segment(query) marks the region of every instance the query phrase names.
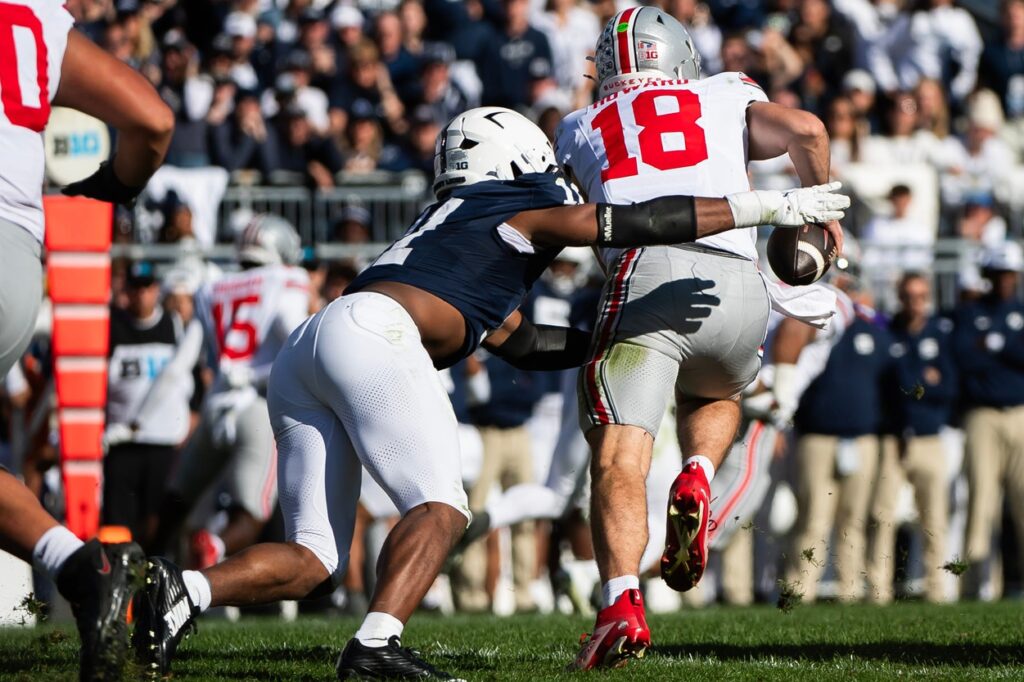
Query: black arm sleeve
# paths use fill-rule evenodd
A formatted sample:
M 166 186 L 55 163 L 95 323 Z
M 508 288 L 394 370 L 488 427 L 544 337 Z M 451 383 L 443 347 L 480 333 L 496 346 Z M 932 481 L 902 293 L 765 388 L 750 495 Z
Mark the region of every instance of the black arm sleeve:
M 491 349 L 493 353 L 519 369 L 528 370 L 558 370 L 581 366 L 586 359 L 589 351 L 591 334 L 574 328 L 545 325 L 535 325 L 523 317 L 518 328 L 498 347 Z
M 605 247 L 627 247 L 691 242 L 697 239 L 697 223 L 695 201 L 693 197 L 675 196 L 666 196 L 631 205 L 597 204 L 598 237 L 597 245 Z

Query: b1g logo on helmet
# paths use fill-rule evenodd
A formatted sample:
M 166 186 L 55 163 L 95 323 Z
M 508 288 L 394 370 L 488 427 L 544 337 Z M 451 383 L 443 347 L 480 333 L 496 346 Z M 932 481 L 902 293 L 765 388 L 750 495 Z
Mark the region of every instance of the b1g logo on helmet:
M 651 41 L 637 40 L 637 53 L 639 65 L 643 68 L 656 68 L 659 57 L 657 44 Z

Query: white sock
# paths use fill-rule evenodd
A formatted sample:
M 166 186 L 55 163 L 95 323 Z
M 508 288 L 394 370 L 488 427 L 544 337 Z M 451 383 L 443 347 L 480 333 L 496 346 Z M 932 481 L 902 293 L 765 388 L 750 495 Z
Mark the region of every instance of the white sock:
M 190 570 L 182 571 L 182 577 L 186 587 L 189 597 L 194 605 L 202 612 L 209 608 L 212 600 L 212 596 L 210 583 L 200 571 Z
M 404 624 L 390 614 L 382 612 L 368 612 L 361 626 L 355 635 L 355 639 L 365 646 L 377 648 L 386 646 L 392 635 L 400 638 L 404 628 Z
M 695 455 L 688 458 L 683 464 L 684 468 L 692 463 L 696 463 L 703 470 L 709 484 L 713 480 L 715 473 L 715 468 L 710 459 L 702 455 Z
M 37 542 L 32 553 L 34 567 L 38 570 L 47 574 L 52 580 L 56 581 L 57 577 L 67 558 L 81 547 L 85 543 L 63 526 L 57 525 L 46 531 Z
M 638 576 L 632 575 L 626 575 L 613 578 L 604 584 L 602 588 L 603 607 L 609 607 L 626 591 L 632 589 L 639 589 L 639 580 Z

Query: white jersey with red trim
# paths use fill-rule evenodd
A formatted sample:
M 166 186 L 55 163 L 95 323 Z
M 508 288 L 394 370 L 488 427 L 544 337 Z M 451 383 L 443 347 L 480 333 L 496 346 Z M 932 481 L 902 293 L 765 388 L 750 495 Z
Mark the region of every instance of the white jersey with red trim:
M 42 190 L 44 175 L 44 145 L 42 133 L 49 120 L 52 101 L 59 86 L 63 57 L 74 21 L 60 0 L 4 0 L 0 5 L 0 217 L 24 228 L 42 243 L 44 232 Z
M 729 72 L 699 80 L 669 80 L 624 76 L 620 83 L 604 83 L 603 87 L 613 92 L 589 107 L 572 112 L 561 122 L 556 135 L 556 154 L 560 164 L 570 171 L 591 202 L 627 204 L 669 195 L 720 197 L 730 193 L 749 190 L 746 111 L 750 103 L 768 101 L 764 92 L 753 80 L 741 73 Z M 698 240 L 703 245 L 733 253 L 757 261 L 754 228 L 727 232 Z M 608 263 L 618 253 L 609 249 L 604 256 Z
M 204 328 L 211 365 L 219 374 L 214 391 L 238 385 L 239 378 L 247 378 L 257 385 L 264 384 L 274 360 L 293 330 L 308 317 L 309 293 L 309 275 L 303 268 L 283 265 L 269 265 L 228 274 L 203 287 L 196 296 L 196 313 Z

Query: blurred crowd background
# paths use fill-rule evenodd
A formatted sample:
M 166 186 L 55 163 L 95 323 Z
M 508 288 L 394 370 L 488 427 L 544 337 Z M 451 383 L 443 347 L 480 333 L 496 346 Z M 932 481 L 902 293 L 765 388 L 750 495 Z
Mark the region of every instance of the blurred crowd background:
M 830 363 L 815 399 L 840 408 L 827 415 L 802 406 L 795 429 L 779 438 L 772 488 L 757 519 L 736 536 L 737 549 L 714 561 L 710 578 L 689 602 L 775 600 L 786 588 L 793 533 L 814 532 L 796 510 L 836 519 L 835 547 L 844 545 L 844 529 L 867 534 L 862 547 L 802 557 L 824 576 L 808 597 L 887 601 L 894 596 L 943 600 L 1021 595 L 1024 540 L 1024 322 L 1019 280 L 1024 212 L 1024 0 L 666 0 L 656 3 L 690 28 L 706 74 L 741 70 L 760 83 L 773 102 L 818 113 L 831 135 L 833 173 L 854 199 L 847 226 L 856 273 L 839 284 L 871 315 L 870 350 L 851 332 L 845 361 Z M 114 308 L 141 321 L 160 309 L 188 323 L 197 287 L 235 266 L 231 241 L 254 213 L 273 212 L 294 224 L 303 241 L 312 313 L 343 292 L 347 283 L 429 203 L 435 136 L 448 119 L 470 106 L 499 105 L 521 110 L 551 136 L 563 115 L 594 100 L 592 51 L 604 22 L 631 2 L 567 0 L 68 0 L 79 30 L 148 77 L 175 114 L 176 128 L 166 162 L 134 209 L 115 216 Z M 494 489 L 546 477 L 561 413 L 560 377 L 518 372 L 483 354 L 451 372 L 454 394 L 482 372 L 490 378 L 486 401 L 455 404 L 468 430 L 486 435 L 466 466 L 472 503 L 479 508 Z M 431 599 L 435 607 L 482 611 L 588 608 L 579 587 L 593 581 L 582 498 L 566 519 L 494 534 L 476 576 Z M 55 509 L 60 499 L 46 320 L 44 311 L 31 352 L 6 381 L 0 402 L 0 452 Z M 569 251 L 547 274 L 526 308 L 541 322 L 567 324 L 574 302 L 592 294 L 601 276 L 588 256 Z M 360 609 L 372 580 L 372 559 L 394 510 L 372 490 L 367 494 L 347 585 L 318 608 Z M 812 482 L 795 463 L 819 439 L 840 450 L 855 441 L 871 465 L 829 473 L 847 501 L 809 507 Z M 787 158 L 750 164 L 753 186 L 780 189 L 799 184 Z M 209 376 L 200 366 L 182 398 L 196 419 Z M 859 576 L 852 587 L 837 579 L 836 556 L 849 557 Z M 145 534 L 155 508 L 142 504 L 136 534 Z M 678 597 L 662 594 L 651 606 L 677 609 Z M 168 471 L 182 442 L 174 442 L 163 454 Z M 192 521 L 192 529 L 217 525 L 215 514 Z M 855 378 L 866 393 L 855 397 L 847 388 Z M 157 500 L 162 490 L 132 491 Z M 919 345 L 922 332 L 936 344 Z

